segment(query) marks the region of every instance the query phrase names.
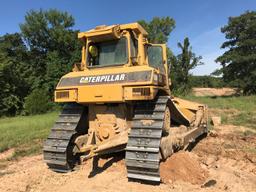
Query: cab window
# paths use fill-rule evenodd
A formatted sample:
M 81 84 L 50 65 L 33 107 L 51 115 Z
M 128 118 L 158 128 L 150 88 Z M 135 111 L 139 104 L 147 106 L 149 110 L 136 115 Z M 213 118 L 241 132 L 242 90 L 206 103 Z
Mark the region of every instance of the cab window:
M 95 67 L 97 66 L 101 67 L 102 66 L 107 66 L 125 64 L 128 62 L 128 58 L 127 43 L 126 38 L 121 38 L 121 39 L 103 42 L 97 43 L 92 43 L 89 45 L 88 58 L 89 66 Z
M 159 71 L 163 73 L 165 72 L 163 60 L 163 51 L 161 46 L 148 46 L 147 50 L 148 60 L 149 65 L 152 67 L 161 70 Z

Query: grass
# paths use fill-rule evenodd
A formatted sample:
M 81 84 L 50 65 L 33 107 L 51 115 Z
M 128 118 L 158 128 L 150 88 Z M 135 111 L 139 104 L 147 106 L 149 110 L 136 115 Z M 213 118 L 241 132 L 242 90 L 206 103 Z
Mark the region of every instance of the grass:
M 52 112 L 40 115 L 28 116 L 21 116 L 9 118 L 4 118 L 0 119 L 0 152 L 2 152 L 15 147 L 15 151 L 11 159 L 15 159 L 21 156 L 25 156 L 38 153 L 41 151 L 43 140 L 48 136 L 50 129 L 53 125 L 58 113 L 59 112 Z
M 202 103 L 207 104 L 210 109 L 213 113 L 213 114 L 220 115 L 223 123 L 228 124 L 240 125 L 255 129 L 256 129 L 256 96 L 246 96 L 234 97 L 236 96 L 230 97 L 203 97 L 187 96 L 183 98 L 186 99 Z

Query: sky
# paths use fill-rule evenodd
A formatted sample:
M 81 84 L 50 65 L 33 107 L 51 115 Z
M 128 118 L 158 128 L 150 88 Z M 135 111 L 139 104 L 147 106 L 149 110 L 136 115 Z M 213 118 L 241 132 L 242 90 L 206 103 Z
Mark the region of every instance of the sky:
M 208 75 L 221 65 L 215 63 L 215 59 L 225 51 L 219 48 L 225 40 L 225 36 L 221 33 L 220 28 L 226 25 L 230 16 L 238 16 L 247 10 L 256 10 L 256 0 L 127 0 L 95 0 L 91 1 L 79 0 L 8 0 L 6 1 L 1 1 L 0 12 L 0 36 L 9 33 L 20 32 L 19 25 L 24 22 L 24 17 L 28 11 L 32 9 L 37 10 L 41 9 L 45 10 L 53 8 L 70 13 L 75 19 L 75 24 L 74 28 L 83 31 L 93 28 L 98 25 L 107 24 L 105 25 L 135 22 L 142 19 L 149 21 L 155 16 L 169 16 L 176 20 L 176 27 L 170 35 L 167 45 L 172 49 L 175 54 L 181 53 L 176 43 L 183 41 L 185 37 L 189 37 L 192 47 L 193 52 L 197 55 L 202 56 L 204 65 L 199 66 L 191 72 L 195 75 Z

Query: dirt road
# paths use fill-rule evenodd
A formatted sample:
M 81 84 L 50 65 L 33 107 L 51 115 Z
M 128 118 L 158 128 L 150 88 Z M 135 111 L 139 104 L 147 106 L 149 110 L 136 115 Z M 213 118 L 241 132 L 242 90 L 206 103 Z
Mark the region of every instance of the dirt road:
M 187 191 L 191 192 L 196 191 L 208 191 L 206 192 L 226 191 L 253 192 L 256 188 L 256 134 L 248 132 L 246 128 L 231 126 L 222 126 L 217 128 L 206 138 L 202 140 L 189 152 L 180 152 L 175 154 L 165 162 L 161 164 L 161 174 L 163 178 L 163 183 L 154 186 L 143 184 L 136 182 L 128 182 L 126 175 L 125 164 L 121 153 L 113 158 L 101 160 L 99 164 L 100 168 L 92 172 L 91 169 L 93 162 L 89 161 L 80 166 L 79 170 L 66 174 L 60 174 L 50 171 L 44 163 L 41 155 L 31 157 L 27 157 L 15 162 L 10 162 L 6 168 L 0 167 L 0 192 L 8 191 L 15 192 L 22 191 L 27 192 L 31 191 L 58 192 L 66 192 L 91 191 L 95 192 L 102 191 L 141 191 L 146 192 Z

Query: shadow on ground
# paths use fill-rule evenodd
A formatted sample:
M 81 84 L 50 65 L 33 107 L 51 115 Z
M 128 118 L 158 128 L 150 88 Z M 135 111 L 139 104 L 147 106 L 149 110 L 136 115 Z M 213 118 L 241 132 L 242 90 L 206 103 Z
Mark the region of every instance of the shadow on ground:
M 92 170 L 89 175 L 88 178 L 91 178 L 98 174 L 99 174 L 106 170 L 113 165 L 113 164 L 118 162 L 124 159 L 125 153 L 123 152 L 118 152 L 118 153 L 106 155 L 99 156 L 99 157 L 97 156 L 93 158 L 93 163 Z M 99 160 L 101 159 L 105 160 L 103 166 L 99 166 Z

